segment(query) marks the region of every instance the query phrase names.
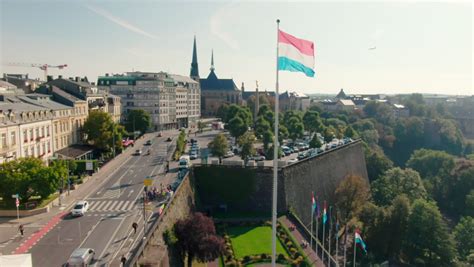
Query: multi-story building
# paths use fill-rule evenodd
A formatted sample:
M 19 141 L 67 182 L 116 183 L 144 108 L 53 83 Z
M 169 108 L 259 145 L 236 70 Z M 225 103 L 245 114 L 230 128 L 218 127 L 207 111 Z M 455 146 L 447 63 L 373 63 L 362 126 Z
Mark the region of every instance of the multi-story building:
M 122 120 L 126 120 L 126 115 L 132 110 L 141 109 L 147 111 L 151 116 L 153 128 L 155 130 L 171 129 L 182 127 L 194 126 L 200 115 L 199 109 L 200 103 L 199 101 L 200 93 L 199 83 L 189 78 L 183 76 L 170 74 L 163 72 L 156 73 L 152 72 L 127 72 L 126 74 L 120 75 L 107 75 L 99 77 L 98 82 L 98 89 L 111 93 L 121 98 L 122 114 Z
M 2 123 L 0 126 L 0 136 L 1 150 L 0 163 L 13 159 L 30 156 L 35 157 L 39 157 L 45 161 L 53 154 L 52 145 L 52 124 L 53 112 L 47 108 L 24 102 L 18 98 L 12 97 L 1 96 L 0 108 Z
M 14 85 L 18 88 L 22 90 L 26 93 L 32 93 L 45 81 L 41 81 L 38 79 L 30 79 L 27 74 L 8 74 L 4 73 L 3 78 L 3 80 L 10 83 Z
M 280 112 L 284 112 L 290 110 L 297 110 L 304 111 L 308 109 L 310 105 L 310 99 L 307 95 L 295 92 L 289 92 L 287 91 L 279 95 L 279 108 Z
M 79 77 L 64 79 L 60 75 L 57 79 L 53 80 L 49 75 L 47 85 L 54 86 L 77 98 L 87 101 L 89 111 L 100 110 L 104 112 L 108 112 L 117 123 L 120 118 L 121 107 L 117 97 L 99 89 L 94 83 L 89 83 L 87 77 L 83 78 Z

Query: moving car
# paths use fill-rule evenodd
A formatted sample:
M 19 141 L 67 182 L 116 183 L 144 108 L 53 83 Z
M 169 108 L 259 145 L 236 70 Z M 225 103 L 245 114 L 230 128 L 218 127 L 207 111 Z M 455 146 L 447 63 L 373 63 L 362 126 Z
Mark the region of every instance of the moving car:
M 189 169 L 191 166 L 192 165 L 190 160 L 191 160 L 190 156 L 185 155 L 180 157 L 179 162 L 178 169 L 180 170 L 185 169 Z
M 92 262 L 94 259 L 95 252 L 93 249 L 89 248 L 78 248 L 73 251 L 73 252 L 68 260 L 66 264 L 67 267 L 76 267 L 89 266 Z
M 137 155 L 141 155 L 142 153 L 141 149 L 137 149 L 134 154 Z
M 191 151 L 190 156 L 190 158 L 191 160 L 199 158 L 198 157 L 198 155 L 196 151 Z
M 297 159 L 300 160 L 304 159 L 308 157 L 308 153 L 304 152 L 302 152 L 298 154 Z
M 148 146 L 152 145 L 152 141 L 150 140 L 149 140 L 144 144 Z
M 260 155 L 256 155 L 254 156 L 249 158 L 249 160 L 260 161 L 264 161 L 266 159 L 265 156 Z
M 170 138 L 169 136 L 166 141 L 169 142 L 173 141 L 172 140 L 171 136 Z
M 89 205 L 87 201 L 80 201 L 76 203 L 76 204 L 71 211 L 71 215 L 74 216 L 83 216 L 88 209 L 89 207 Z

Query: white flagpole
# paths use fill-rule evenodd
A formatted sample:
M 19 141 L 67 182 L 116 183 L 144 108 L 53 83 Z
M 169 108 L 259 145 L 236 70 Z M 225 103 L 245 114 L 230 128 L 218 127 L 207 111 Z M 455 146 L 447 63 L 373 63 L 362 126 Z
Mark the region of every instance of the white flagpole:
M 318 249 L 319 233 L 319 215 L 316 219 L 316 241 L 315 243 L 316 255 L 318 255 Z
M 273 191 L 272 214 L 272 267 L 276 267 L 276 228 L 277 206 L 277 184 L 278 164 L 277 159 L 278 161 L 278 149 L 279 147 L 278 142 L 279 116 L 278 118 L 279 113 L 279 109 L 278 105 L 279 99 L 279 82 L 278 59 L 279 55 L 278 51 L 278 47 L 279 25 L 280 21 L 281 20 L 277 19 L 277 32 L 276 63 L 276 81 L 275 104 L 275 115 L 274 132 L 275 130 L 274 137 L 274 143 L 273 141 L 274 149 L 273 174 Z
M 339 223 L 337 215 L 337 209 L 336 212 L 336 232 L 335 230 L 336 237 L 335 254 L 336 266 L 339 266 L 338 261 L 338 248 L 339 240 L 338 233 L 339 227 Z
M 329 228 L 329 235 L 328 242 L 329 246 L 328 253 L 328 265 L 326 266 L 331 266 L 330 262 L 331 258 L 331 241 L 332 225 L 332 206 L 330 206 L 329 209 L 329 217 L 328 217 L 330 221 Z
M 324 260 L 325 244 L 325 230 L 324 215 L 323 216 L 323 230 L 322 245 L 322 261 L 324 264 Z
M 354 251 L 353 262 L 353 266 L 355 267 L 356 265 L 356 247 L 355 232 L 354 234 Z
M 343 261 L 343 266 L 346 266 L 347 257 L 346 259 L 347 251 L 347 227 L 348 227 L 346 222 L 344 232 L 344 244 Z
M 312 245 L 313 243 L 313 218 L 314 214 L 313 203 L 312 201 L 311 203 L 311 219 L 310 230 L 311 228 L 310 233 L 311 231 L 310 238 L 310 248 L 312 251 L 313 247 Z M 314 191 L 312 194 L 312 200 L 313 202 L 314 196 Z

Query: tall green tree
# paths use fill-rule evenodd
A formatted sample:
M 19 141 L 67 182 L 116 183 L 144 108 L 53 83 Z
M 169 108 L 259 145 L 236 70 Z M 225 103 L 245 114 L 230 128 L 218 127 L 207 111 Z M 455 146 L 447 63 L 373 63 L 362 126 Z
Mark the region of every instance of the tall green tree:
M 418 198 L 413 204 L 411 213 L 408 219 L 407 232 L 407 237 L 403 247 L 403 251 L 407 255 L 410 262 L 417 265 L 432 266 L 452 266 L 455 255 L 455 243 L 447 228 L 446 224 L 443 220 L 441 214 L 435 204 Z
M 365 153 L 366 159 L 366 164 L 368 175 L 370 181 L 374 181 L 378 179 L 380 177 L 388 170 L 392 168 L 393 168 L 393 162 L 382 152 L 384 151 L 375 151 L 370 149 Z
M 245 134 L 241 136 L 238 140 L 238 144 L 239 144 L 242 150 L 241 151 L 241 158 L 245 161 L 247 161 L 249 157 L 250 157 L 256 154 L 256 150 L 254 146 L 255 141 L 256 139 L 253 133 L 249 132 L 246 132 Z
M 335 127 L 330 126 L 329 127 L 325 127 L 323 130 L 323 134 L 322 134 L 324 138 L 324 141 L 327 143 L 331 142 L 336 136 L 336 129 L 333 128 Z
M 358 214 L 364 205 L 368 198 L 369 194 L 368 182 L 361 177 L 356 175 L 348 175 L 340 182 L 335 191 L 336 206 L 338 207 L 341 215 L 341 220 L 344 224 L 352 218 Z
M 304 128 L 311 133 L 313 133 L 319 131 L 320 131 L 321 127 L 322 127 L 322 123 L 318 112 L 310 110 L 306 111 L 303 117 L 303 120 Z
M 454 235 L 460 258 L 465 261 L 469 255 L 474 251 L 474 218 L 469 216 L 463 217 L 461 219 L 454 229 Z
M 151 126 L 151 117 L 149 113 L 144 110 L 140 109 L 135 109 L 137 110 L 130 110 L 127 115 L 127 121 L 125 125 L 128 132 L 140 131 L 142 134 L 147 132 Z
M 376 204 L 381 205 L 390 205 L 395 198 L 399 195 L 404 194 L 412 201 L 420 198 L 425 199 L 427 194 L 420 177 L 418 173 L 411 169 L 407 169 L 403 170 L 397 167 L 389 170 L 381 177 L 373 182 L 371 185 L 373 199 Z
M 215 156 L 219 158 L 219 162 L 221 162 L 222 161 L 222 157 L 227 153 L 228 149 L 228 141 L 224 134 L 220 133 L 207 145 L 210 150 L 213 156 Z
M 301 119 L 299 117 L 295 116 L 294 116 L 289 119 L 287 127 L 288 127 L 289 136 L 293 141 L 303 136 L 304 132 L 304 126 Z
M 123 127 L 120 126 L 113 122 L 112 118 L 108 113 L 96 110 L 89 113 L 89 115 L 83 126 L 83 130 L 88 142 L 92 144 L 98 148 L 104 151 L 111 151 L 113 147 L 114 136 L 115 134 L 115 144 L 116 148 L 121 148 L 121 142 L 124 131 Z
M 229 114 L 229 105 L 225 104 L 223 104 L 217 109 L 216 116 L 216 117 L 221 119 L 222 121 L 227 123 L 228 122 L 227 117 L 228 112 Z
M 310 148 L 320 148 L 322 146 L 322 142 L 321 141 L 317 135 L 318 134 L 314 134 L 309 144 Z
M 248 129 L 248 124 L 246 124 L 246 122 L 239 117 L 234 117 L 236 118 L 231 119 L 227 125 L 227 128 L 232 136 L 236 138 L 238 138 L 244 134 Z

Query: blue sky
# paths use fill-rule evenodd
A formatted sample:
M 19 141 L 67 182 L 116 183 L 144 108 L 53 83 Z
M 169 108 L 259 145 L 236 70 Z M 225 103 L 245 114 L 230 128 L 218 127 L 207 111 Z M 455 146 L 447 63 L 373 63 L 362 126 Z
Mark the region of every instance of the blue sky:
M 224 78 L 233 78 L 239 88 L 243 81 L 248 90 L 253 90 L 257 79 L 261 89 L 275 90 L 276 17 L 281 19 L 281 29 L 298 37 L 314 41 L 316 48 L 316 78 L 307 78 L 300 73 L 280 72 L 280 91 L 291 90 L 307 93 L 336 93 L 343 87 L 347 93 L 425 93 L 474 94 L 473 77 L 473 7 L 471 2 L 442 3 L 416 2 L 277 2 L 263 1 L 254 2 L 154 1 L 46 1 L 0 0 L 1 52 L 1 63 L 15 62 L 61 64 L 66 63 L 69 67 L 61 71 L 50 69 L 49 74 L 69 76 L 87 76 L 91 81 L 106 73 L 120 73 L 133 70 L 148 71 L 161 71 L 189 75 L 193 35 L 197 36 L 200 77 L 206 77 L 209 72 L 211 52 L 213 48 L 217 76 Z M 43 77 L 42 71 L 32 68 L 10 67 L 2 64 L 0 73 L 28 73 L 34 77 Z M 367 49 L 375 46 L 375 50 Z

